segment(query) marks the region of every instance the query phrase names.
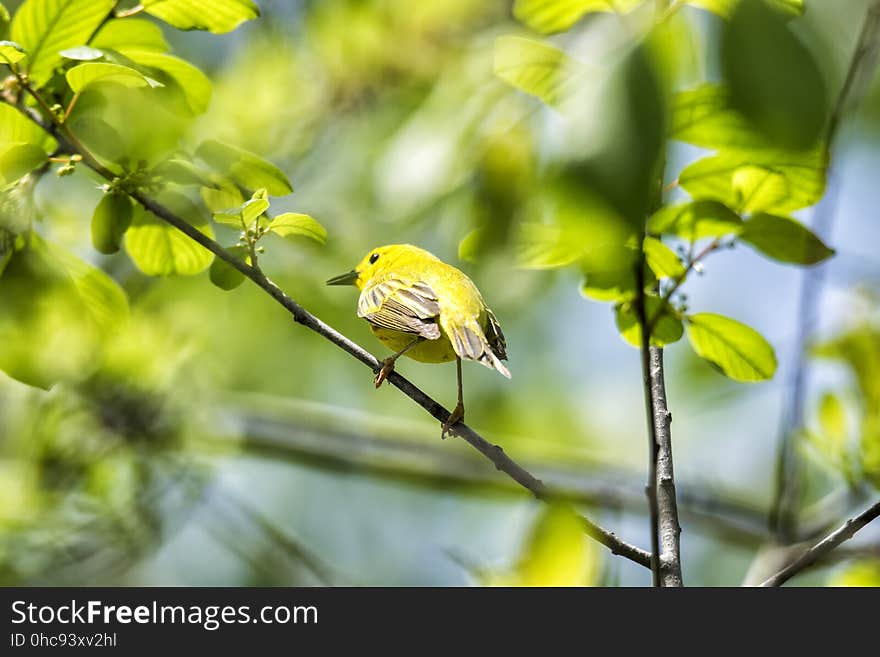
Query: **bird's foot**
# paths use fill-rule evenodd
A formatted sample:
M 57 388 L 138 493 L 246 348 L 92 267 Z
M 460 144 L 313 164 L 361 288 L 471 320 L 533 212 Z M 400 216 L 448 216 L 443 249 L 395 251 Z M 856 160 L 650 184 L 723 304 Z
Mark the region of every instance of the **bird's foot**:
M 386 358 L 383 362 L 382 368 L 380 370 L 376 375 L 374 381 L 375 387 L 378 389 L 391 373 L 394 371 L 396 358 Z
M 460 401 L 444 423 L 443 422 L 441 433 L 441 439 L 445 439 L 446 435 L 452 433 L 454 425 L 464 420 L 464 406 Z

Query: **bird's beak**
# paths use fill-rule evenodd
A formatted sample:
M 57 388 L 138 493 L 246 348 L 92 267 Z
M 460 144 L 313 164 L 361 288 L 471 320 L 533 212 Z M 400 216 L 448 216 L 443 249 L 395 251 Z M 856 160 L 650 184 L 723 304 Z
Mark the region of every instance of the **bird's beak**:
M 356 283 L 358 276 L 358 272 L 354 270 L 334 277 L 326 281 L 326 285 L 353 285 Z

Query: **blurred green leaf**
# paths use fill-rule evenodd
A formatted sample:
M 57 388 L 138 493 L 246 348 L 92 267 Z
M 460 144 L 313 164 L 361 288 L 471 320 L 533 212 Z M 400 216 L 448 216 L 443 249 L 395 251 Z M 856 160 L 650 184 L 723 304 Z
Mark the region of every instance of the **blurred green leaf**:
M 651 339 L 652 346 L 663 346 L 677 342 L 683 336 L 684 328 L 681 319 L 672 314 L 667 304 L 663 303 L 662 299 L 654 294 L 645 296 L 646 316 L 649 322 L 655 317 L 659 317 L 654 323 Z M 641 348 L 641 327 L 633 300 L 617 305 L 615 312 L 616 324 L 622 338 L 633 347 Z
M 155 276 L 182 275 L 186 276 L 198 274 L 208 268 L 214 257 L 212 253 L 158 217 L 137 206 L 134 217 L 125 239 L 126 250 L 134 263 L 145 274 Z M 213 232 L 210 225 L 203 217 L 196 206 L 188 199 L 180 194 L 165 191 L 157 199 L 204 234 L 213 238 Z
M 519 266 L 530 269 L 549 269 L 562 267 L 578 260 L 583 254 L 584 248 L 581 243 L 565 239 L 565 234 L 562 227 L 551 225 L 531 222 L 520 225 L 517 247 L 517 261 Z
M 260 16 L 259 8 L 250 0 L 141 0 L 146 12 L 181 30 L 204 30 L 219 34 L 232 31 L 243 22 Z
M 152 171 L 162 177 L 165 181 L 181 185 L 204 185 L 209 186 L 213 184 L 210 174 L 183 157 L 172 157 L 158 164 Z M 228 207 L 236 203 L 230 203 Z
M 38 235 L 31 233 L 26 246 L 14 253 L 0 281 L 0 340 L 5 346 L 0 352 L 0 368 L 10 376 L 25 383 L 47 389 L 59 380 L 83 378 L 98 362 L 102 343 L 128 320 L 128 304 L 125 295 L 116 283 L 101 271 L 88 265 L 69 253 L 46 243 Z
M 542 41 L 515 36 L 502 36 L 495 39 L 493 71 L 496 75 L 515 88 L 536 97 L 552 107 L 572 94 L 578 81 L 580 65 L 559 49 Z
M 812 54 L 787 26 L 785 16 L 761 0 L 741 0 L 723 29 L 721 43 L 721 58 L 723 74 L 729 86 L 731 103 L 774 143 L 784 148 L 803 149 L 812 147 L 819 141 L 826 124 L 829 112 L 827 89 L 821 72 Z
M 880 559 L 870 560 L 857 561 L 844 567 L 843 570 L 836 572 L 830 576 L 827 586 L 834 587 L 880 587 Z
M 248 151 L 213 140 L 206 140 L 197 148 L 196 155 L 220 173 L 227 176 L 236 184 L 250 191 L 265 187 L 270 194 L 278 196 L 289 194 L 293 191 L 292 186 L 286 175 L 273 164 Z
M 812 205 L 820 200 L 825 190 L 827 158 L 823 151 L 818 149 L 810 153 L 800 154 L 785 151 L 771 150 L 760 153 L 748 153 L 726 152 L 699 160 L 685 168 L 679 176 L 680 184 L 697 200 L 715 200 L 740 213 L 770 212 L 784 214 Z
M 132 201 L 127 195 L 119 193 L 109 193 L 104 195 L 94 210 L 90 228 L 92 243 L 98 252 L 109 255 L 119 251 L 122 239 L 131 224 L 133 210 Z
M 161 81 L 170 87 L 176 87 L 184 98 L 186 107 L 194 115 L 202 114 L 207 108 L 211 98 L 212 88 L 210 81 L 199 69 L 182 59 L 147 48 L 142 49 L 125 46 L 117 49 L 120 54 L 140 66 L 146 67 Z
M 78 65 L 67 71 L 66 78 L 72 90 L 77 93 L 81 92 L 90 85 L 100 82 L 110 82 L 127 87 L 160 87 L 161 83 L 144 75 L 135 69 L 118 64 L 101 62 L 91 62 Z
M 513 10 L 514 16 L 521 22 L 535 30 L 547 34 L 561 32 L 567 30 L 588 13 L 597 12 L 611 12 L 615 11 L 623 13 L 630 11 L 643 1 L 641 0 L 515 0 Z
M 834 255 L 834 250 L 826 246 L 814 233 L 797 221 L 791 218 L 762 213 L 758 213 L 746 222 L 738 238 L 769 257 L 782 262 L 803 265 L 812 265 L 823 261 Z
M 27 56 L 22 46 L 12 41 L 4 40 L 0 40 L 0 64 L 6 64 L 10 65 L 18 63 Z
M 274 218 L 269 226 L 270 231 L 285 238 L 298 237 L 306 237 L 322 244 L 326 242 L 327 233 L 323 226 L 310 216 L 303 214 L 289 212 L 281 214 Z
M 25 143 L 37 145 L 46 145 L 48 141 L 52 143 L 46 149 L 54 148 L 54 139 L 48 138 L 39 126 L 28 119 L 14 107 L 5 103 L 0 103 L 0 150 L 16 145 Z
M 756 382 L 771 379 L 776 370 L 777 362 L 773 348 L 758 332 L 744 324 L 720 315 L 708 313 L 687 316 L 689 340 L 695 352 L 701 357 L 718 367 L 725 375 L 734 380 L 742 382 Z
M 25 143 L 11 146 L 0 154 L 0 185 L 5 185 L 13 182 L 45 163 L 47 159 L 47 155 L 42 148 L 32 144 Z
M 842 402 L 838 396 L 832 393 L 825 393 L 822 397 L 819 404 L 819 411 L 818 415 L 820 428 L 825 436 L 829 437 L 836 445 L 842 445 L 846 441 L 848 434 L 848 430 L 846 412 Z
M 151 21 L 137 18 L 125 18 L 123 19 L 112 19 L 104 25 L 90 43 L 94 48 L 118 50 L 122 48 L 130 48 L 140 50 L 152 50 L 160 52 L 168 51 L 169 47 L 163 35 L 160 27 Z
M 684 0 L 686 4 L 705 9 L 725 18 L 732 16 L 737 4 L 740 0 Z M 785 12 L 792 16 L 800 15 L 804 13 L 805 7 L 805 0 L 768 0 L 770 5 L 781 12 Z
M 650 237 L 646 237 L 644 241 L 644 251 L 647 263 L 658 279 L 665 278 L 676 278 L 685 274 L 685 268 L 678 256 L 667 246 L 657 239 Z
M 636 291 L 635 271 L 633 266 L 624 266 L 617 270 L 585 272 L 585 277 L 581 287 L 581 294 L 590 299 L 601 302 L 620 302 L 629 301 L 634 298 Z M 651 291 L 657 282 L 653 271 L 645 265 L 644 279 L 646 292 Z M 631 264 L 637 255 L 633 249 L 633 255 L 629 258 L 625 258 L 623 264 Z
M 8 35 L 9 30 L 9 26 L 11 19 L 10 15 L 6 7 L 0 2 L 0 39 L 5 39 Z
M 11 39 L 20 43 L 29 54 L 28 73 L 32 83 L 39 87 L 51 76 L 53 70 L 63 62 L 60 51 L 85 44 L 100 24 L 116 4 L 116 0 L 26 0 L 15 14 L 11 27 Z
M 222 212 L 226 209 L 240 206 L 244 202 L 244 198 L 239 189 L 231 185 L 225 185 L 218 188 L 212 187 L 204 187 L 200 188 L 200 195 L 207 208 L 213 213 L 218 212 Z
M 682 141 L 713 150 L 762 151 L 769 149 L 771 145 L 767 138 L 756 130 L 742 115 L 731 107 L 729 90 L 721 84 L 705 83 L 694 88 L 679 92 L 673 96 L 669 137 L 675 140 Z
M 664 206 L 649 219 L 647 228 L 650 233 L 674 235 L 683 239 L 694 242 L 706 238 L 717 238 L 739 234 L 744 226 L 741 217 L 721 203 L 714 201 L 693 201 L 695 202 Z
M 235 289 L 245 280 L 245 275 L 220 258 L 215 257 L 210 267 L 209 274 L 210 281 L 218 288 L 228 291 Z M 237 258 L 250 264 L 250 260 L 247 247 L 240 245 L 227 247 L 227 251 Z

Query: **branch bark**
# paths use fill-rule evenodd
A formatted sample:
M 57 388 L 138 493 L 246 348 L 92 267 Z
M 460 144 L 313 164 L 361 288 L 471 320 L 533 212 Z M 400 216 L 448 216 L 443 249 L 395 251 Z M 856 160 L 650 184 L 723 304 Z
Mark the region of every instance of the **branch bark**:
M 857 516 L 847 520 L 844 524 L 807 550 L 794 561 L 774 575 L 762 582 L 760 586 L 765 587 L 776 587 L 780 586 L 797 574 L 824 557 L 838 546 L 851 538 L 859 531 L 880 515 L 880 500 Z
M 132 190 L 127 193 L 143 207 L 199 244 L 240 272 L 268 294 L 291 314 L 295 321 L 321 336 L 376 372 L 381 369 L 382 363 L 373 355 L 307 311 L 258 270 L 233 256 L 217 242 L 205 235 L 167 208 L 138 190 Z M 547 497 L 544 484 L 507 455 L 501 447 L 490 442 L 464 423 L 457 423 L 452 431 L 490 460 L 498 470 L 503 472 L 539 499 Z M 49 122 L 25 110 L 25 115 L 66 146 L 71 152 L 80 154 L 85 165 L 110 182 L 117 178 L 116 174 L 103 165 L 82 145 L 64 124 L 53 123 L 56 119 L 49 109 Z M 651 557 L 647 552 L 618 538 L 615 534 L 581 515 L 585 533 L 613 552 L 645 567 L 650 567 Z M 386 378 L 390 383 L 414 401 L 441 423 L 449 418 L 449 411 L 400 374 L 393 372 Z M 24 86 L 42 107 L 45 102 L 30 86 Z

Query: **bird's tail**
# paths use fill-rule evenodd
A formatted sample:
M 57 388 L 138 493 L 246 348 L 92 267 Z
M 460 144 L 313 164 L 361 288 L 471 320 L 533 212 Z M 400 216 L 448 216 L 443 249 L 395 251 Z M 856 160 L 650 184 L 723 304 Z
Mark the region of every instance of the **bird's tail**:
M 511 379 L 511 374 L 492 349 L 483 331 L 476 321 L 469 321 L 465 323 L 444 326 L 456 353 L 460 358 L 476 361 L 489 368 L 497 371 L 506 377 Z

